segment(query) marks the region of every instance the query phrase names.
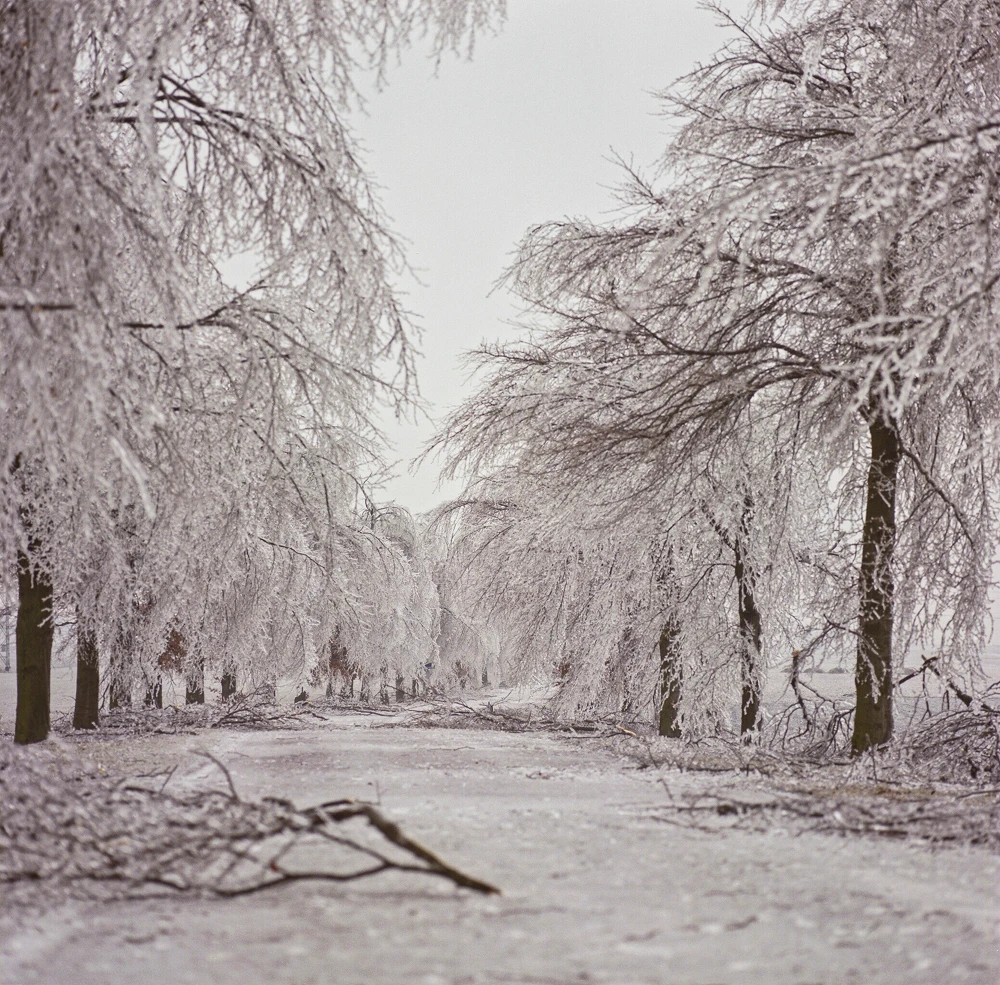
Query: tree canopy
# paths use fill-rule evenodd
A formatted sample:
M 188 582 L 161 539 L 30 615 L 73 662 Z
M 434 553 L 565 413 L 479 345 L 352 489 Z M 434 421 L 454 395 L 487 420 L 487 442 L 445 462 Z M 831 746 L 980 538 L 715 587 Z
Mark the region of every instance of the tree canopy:
M 676 130 L 654 173 L 629 175 L 622 219 L 602 225 L 577 220 L 539 226 L 527 234 L 508 280 L 525 302 L 529 341 L 480 353 L 487 372 L 482 388 L 448 423 L 441 440 L 452 450 L 452 469 L 544 487 L 553 475 L 611 511 L 645 510 L 666 532 L 707 501 L 730 532 L 753 491 L 785 475 L 781 496 L 753 500 L 751 533 L 769 530 L 767 550 L 750 549 L 760 572 L 801 590 L 763 620 L 784 625 L 788 647 L 857 644 L 856 751 L 884 741 L 891 735 L 892 664 L 917 641 L 968 667 L 984 641 L 990 568 L 996 542 L 998 349 L 993 324 L 997 279 L 996 143 L 1000 114 L 995 70 L 1000 24 L 995 6 L 974 0 L 949 0 L 929 6 L 894 0 L 765 5 L 760 24 L 727 20 L 736 38 L 662 97 Z M 800 513 L 809 517 L 805 543 L 790 535 Z M 618 503 L 608 503 L 605 476 L 614 474 Z
M 180 627 L 193 652 L 211 647 L 222 659 L 265 650 L 275 659 L 314 652 L 331 625 L 362 626 L 370 592 L 382 597 L 389 565 L 373 563 L 373 532 L 362 520 L 366 480 L 380 470 L 374 404 L 410 400 L 413 382 L 412 327 L 390 284 L 403 259 L 359 157 L 349 122 L 359 71 L 383 72 L 388 60 L 417 37 L 431 36 L 434 54 L 470 50 L 477 32 L 493 27 L 503 15 L 503 0 L 386 0 L 380 3 L 190 0 L 168 5 L 147 0 L 3 1 L 0 15 L 0 360 L 0 561 L 77 608 L 87 624 L 145 629 L 151 651 L 167 625 Z M 226 275 L 235 256 L 255 268 L 245 285 Z

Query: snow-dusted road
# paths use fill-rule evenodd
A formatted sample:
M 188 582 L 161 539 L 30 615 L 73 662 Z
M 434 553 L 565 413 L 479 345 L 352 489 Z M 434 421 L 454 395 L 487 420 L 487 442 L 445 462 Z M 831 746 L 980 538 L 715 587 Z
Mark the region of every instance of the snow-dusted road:
M 209 781 L 211 767 L 192 753 L 206 748 L 227 762 L 243 796 L 282 795 L 304 805 L 341 796 L 380 797 L 384 811 L 448 860 L 504 888 L 501 898 L 482 898 L 418 876 L 390 876 L 346 887 L 303 883 L 235 901 L 154 901 L 67 907 L 0 930 L 0 981 L 7 985 L 175 983 L 334 983 L 338 985 L 501 983 L 673 983 L 677 985 L 817 983 L 979 983 L 1000 982 L 1000 858 L 983 850 L 931 850 L 915 845 L 784 832 L 702 834 L 655 820 L 655 809 L 667 796 L 654 773 L 593 742 L 539 734 L 377 727 L 383 720 L 353 716 L 316 731 L 158 736 L 129 744 L 93 743 L 90 751 L 116 769 L 182 764 L 186 782 Z M 674 773 L 667 780 L 676 788 L 694 780 Z

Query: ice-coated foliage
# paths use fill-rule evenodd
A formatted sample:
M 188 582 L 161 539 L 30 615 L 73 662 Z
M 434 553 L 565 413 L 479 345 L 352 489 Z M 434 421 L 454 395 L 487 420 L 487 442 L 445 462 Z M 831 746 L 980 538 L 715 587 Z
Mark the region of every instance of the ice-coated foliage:
M 102 634 L 102 649 L 121 649 L 126 663 L 151 667 L 170 627 L 182 634 L 188 656 L 270 670 L 312 657 L 336 626 L 349 627 L 359 656 L 378 650 L 387 631 L 393 654 L 403 645 L 379 610 L 410 560 L 365 524 L 363 479 L 380 470 L 370 415 L 374 401 L 406 402 L 412 387 L 411 327 L 389 284 L 402 260 L 358 156 L 347 120 L 359 70 L 378 71 L 412 39 L 429 34 L 436 54 L 465 47 L 503 16 L 503 0 L 389 0 L 360 4 L 332 0 L 178 0 L 1 0 L 0 5 L 0 440 L 0 564 L 10 572 L 19 551 L 54 581 L 58 605 L 72 606 Z M 248 277 L 227 277 L 235 257 L 254 269 Z
M 698 543 L 696 568 L 676 571 L 687 662 L 710 651 L 708 629 L 691 641 L 687 627 L 705 619 L 694 586 L 711 584 L 721 545 L 734 547 L 741 516 L 771 659 L 786 647 L 847 658 L 857 644 L 859 666 L 918 644 L 940 650 L 947 662 L 971 671 L 985 637 L 990 566 L 996 548 L 1000 353 L 994 324 L 1000 261 L 997 251 L 1000 11 L 985 0 L 948 0 L 928 6 L 900 0 L 763 4 L 763 23 L 734 24 L 736 39 L 663 95 L 675 132 L 654 174 L 630 173 L 620 220 L 602 225 L 576 220 L 530 230 L 508 277 L 526 305 L 527 342 L 482 350 L 484 385 L 448 423 L 441 439 L 475 490 L 488 483 L 567 531 L 604 528 L 615 538 L 638 522 L 653 537 L 677 537 L 675 559 Z M 527 580 L 540 577 L 538 596 L 569 582 L 539 563 L 495 576 L 525 580 L 514 603 L 507 587 L 490 589 L 506 619 L 521 623 L 517 609 L 536 596 Z M 612 592 L 625 599 L 628 579 L 644 569 L 639 547 Z M 732 603 L 709 605 L 708 617 L 735 629 Z M 606 635 L 577 643 L 604 652 L 617 631 L 610 616 Z M 487 565 L 496 540 L 486 538 L 478 556 Z
M 505 677 L 515 681 L 555 680 L 558 686 L 554 709 L 569 716 L 609 711 L 647 718 L 656 709 L 661 639 L 666 633 L 680 650 L 684 682 L 680 711 L 688 735 L 715 728 L 738 712 L 742 651 L 736 554 L 752 574 L 756 604 L 768 612 L 752 672 L 761 684 L 769 661 L 785 665 L 798 641 L 815 629 L 807 603 L 817 591 L 815 572 L 820 563 L 832 568 L 835 560 L 811 558 L 820 517 L 807 522 L 790 501 L 811 491 L 772 453 L 753 467 L 747 460 L 708 461 L 683 492 L 663 482 L 657 489 L 629 492 L 623 472 L 581 483 L 556 472 L 545 478 L 532 472 L 530 449 L 514 462 L 506 461 L 498 471 L 508 483 L 481 481 L 468 489 L 468 498 L 442 508 L 436 522 L 452 524 L 446 572 L 450 605 L 483 637 L 501 640 L 499 659 Z M 817 643 L 814 660 L 826 653 Z

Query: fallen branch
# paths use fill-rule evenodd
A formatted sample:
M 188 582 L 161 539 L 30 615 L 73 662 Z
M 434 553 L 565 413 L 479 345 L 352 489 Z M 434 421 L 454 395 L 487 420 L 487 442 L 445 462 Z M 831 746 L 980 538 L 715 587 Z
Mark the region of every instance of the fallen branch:
M 904 675 L 893 685 L 894 689 L 919 676 L 924 677 L 928 671 L 935 675 L 947 689 L 951 691 L 968 709 L 973 705 L 973 697 L 967 693 L 949 677 L 943 674 L 938 666 L 939 654 L 929 657 L 923 657 L 920 667 Z
M 630 736 L 638 735 L 614 720 L 560 720 L 539 712 L 538 708 L 520 709 L 487 702 L 477 707 L 463 700 L 445 695 L 435 695 L 427 697 L 427 706 L 411 708 L 405 720 L 400 721 L 398 725 L 408 727 L 485 729 L 512 732 L 552 732 L 578 736 L 583 735 L 606 738 L 624 733 Z
M 209 753 L 202 754 L 218 766 L 226 781 L 226 790 L 166 791 L 174 772 L 114 780 L 91 771 L 65 751 L 35 746 L 24 749 L 4 744 L 0 752 L 0 906 L 70 894 L 103 898 L 125 898 L 157 892 L 239 897 L 304 879 L 345 883 L 392 871 L 442 877 L 457 886 L 483 893 L 499 893 L 498 889 L 455 868 L 406 834 L 374 805 L 345 799 L 302 810 L 284 799 L 242 800 L 226 766 Z M 324 849 L 325 865 L 295 866 L 305 853 L 314 864 L 318 847 Z M 350 823 L 363 820 L 374 838 Z
M 404 833 L 395 822 L 390 821 L 373 804 L 346 799 L 325 804 L 310 810 L 307 814 L 330 822 L 339 823 L 357 817 L 363 817 L 389 841 L 427 864 L 428 869 L 413 867 L 406 871 L 427 871 L 448 879 L 457 885 L 487 894 L 500 894 L 500 889 L 465 874 L 446 863 L 438 856 Z
M 233 697 L 229 703 L 221 709 L 216 709 L 207 726 L 213 728 L 235 728 L 260 730 L 280 728 L 295 728 L 304 726 L 303 718 L 311 717 L 326 721 L 324 717 L 315 713 L 312 709 L 302 705 L 296 705 L 292 708 L 281 708 L 275 705 L 269 688 L 263 687 L 247 693 L 241 693 Z
M 826 786 L 820 777 L 820 786 L 771 787 L 761 791 L 761 800 L 747 800 L 745 793 L 705 792 L 674 800 L 653 813 L 658 820 L 711 833 L 734 828 L 762 831 L 780 826 L 796 833 L 812 832 L 922 840 L 927 843 L 979 845 L 1000 851 L 1000 790 L 956 791 L 952 789 L 905 788 L 875 783 Z
M 935 715 L 908 730 L 898 741 L 898 753 L 901 765 L 912 774 L 934 781 L 964 783 L 985 783 L 1000 784 L 1000 712 L 983 701 L 979 706 Z
M 197 734 L 196 730 L 220 728 L 247 730 L 294 729 L 310 727 L 312 719 L 325 723 L 329 719 L 308 705 L 300 704 L 289 707 L 276 706 L 269 688 L 261 687 L 246 693 L 239 694 L 224 705 L 195 704 L 175 706 L 170 705 L 162 709 L 150 708 L 121 708 L 103 713 L 97 728 L 81 731 L 72 729 L 72 716 L 59 716 L 53 723 L 53 730 L 77 738 L 101 738 L 108 735 L 181 734 Z
M 781 728 L 752 747 L 741 746 L 736 737 L 665 746 L 644 739 L 632 752 L 642 768 L 655 767 L 670 802 L 653 813 L 660 821 L 713 832 L 730 827 L 764 830 L 780 826 L 796 833 L 804 831 L 915 839 L 933 843 L 980 845 L 1000 852 L 1000 713 L 985 701 L 977 701 L 972 707 L 933 715 L 901 730 L 892 742 L 864 757 L 838 756 L 834 729 L 840 729 L 843 713 L 824 703 L 825 715 L 811 716 L 812 728 L 786 741 Z M 668 784 L 671 769 L 701 773 L 704 777 L 688 779 L 688 791 L 678 798 Z M 738 788 L 723 776 L 740 777 Z M 746 778 L 752 772 L 758 779 L 749 787 Z M 999 690 L 995 687 L 982 696 L 988 699 Z

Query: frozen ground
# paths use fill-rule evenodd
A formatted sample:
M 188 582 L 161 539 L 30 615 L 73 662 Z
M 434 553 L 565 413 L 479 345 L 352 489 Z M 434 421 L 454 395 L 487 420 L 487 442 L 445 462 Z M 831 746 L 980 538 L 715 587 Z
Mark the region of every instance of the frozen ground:
M 384 811 L 452 863 L 503 888 L 502 898 L 482 898 L 421 877 L 388 876 L 346 887 L 304 883 L 236 901 L 178 900 L 71 906 L 0 925 L 0 985 L 115 985 L 127 983 L 300 983 L 442 985 L 509 983 L 661 983 L 678 985 L 816 983 L 989 983 L 1000 982 L 1000 857 L 981 849 L 930 849 L 918 844 L 770 831 L 706 834 L 657 819 L 667 794 L 657 774 L 604 743 L 549 735 L 398 727 L 381 717 L 348 715 L 315 730 L 290 732 L 219 732 L 84 742 L 80 747 L 114 773 L 180 765 L 178 782 L 218 784 L 219 776 L 194 751 L 206 749 L 227 762 L 244 797 L 286 796 L 303 806 L 338 797 L 381 798 Z M 72 711 L 73 662 L 66 654 L 53 669 L 53 712 Z M 11 732 L 16 675 L 0 672 L 0 733 Z M 810 682 L 831 697 L 849 693 L 849 674 L 815 674 Z M 673 772 L 664 777 L 676 796 L 712 778 Z M 290 682 L 279 695 L 288 701 L 296 688 Z M 991 654 L 992 677 L 1000 668 Z
M 605 743 L 554 735 L 394 727 L 381 717 L 350 715 L 310 731 L 180 735 L 86 743 L 86 750 L 113 771 L 181 764 L 179 783 L 217 783 L 218 774 L 193 752 L 206 748 L 227 763 L 243 796 L 282 795 L 304 805 L 338 797 L 381 798 L 384 811 L 451 862 L 502 887 L 503 897 L 480 897 L 419 876 L 387 876 L 345 887 L 305 882 L 234 901 L 172 900 L 69 906 L 0 927 L 0 981 L 5 985 L 155 983 L 299 983 L 452 985 L 482 983 L 673 983 L 687 985 L 718 983 L 984 983 L 1000 982 L 1000 857 L 978 849 L 930 850 L 917 844 L 770 831 L 706 834 L 655 819 L 667 795 L 657 775 Z M 671 773 L 665 779 L 675 793 L 707 780 L 703 775 Z

